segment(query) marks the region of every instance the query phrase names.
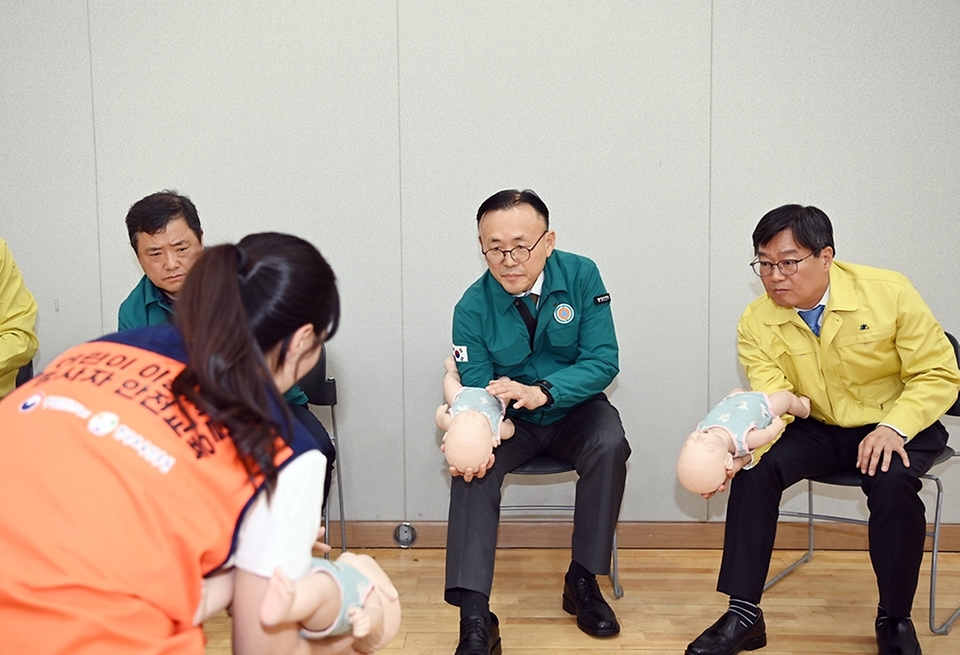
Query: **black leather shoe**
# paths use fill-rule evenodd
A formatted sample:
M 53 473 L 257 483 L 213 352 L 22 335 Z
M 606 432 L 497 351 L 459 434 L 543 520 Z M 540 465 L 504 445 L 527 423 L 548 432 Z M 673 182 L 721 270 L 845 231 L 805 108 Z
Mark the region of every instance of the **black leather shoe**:
M 764 617 L 761 609 L 758 621 L 749 627 L 744 627 L 740 622 L 740 617 L 735 613 L 727 610 L 719 619 L 686 647 L 685 655 L 734 655 L 743 650 L 751 651 L 764 647 L 767 643 Z
M 489 612 L 489 620 L 479 616 L 470 616 L 460 620 L 460 641 L 454 655 L 501 655 L 502 650 L 498 619 L 494 613 Z
M 910 618 L 886 618 L 879 620 L 876 624 L 876 635 L 879 648 L 879 655 L 921 655 L 922 653 L 913 623 Z
M 595 578 L 578 578 L 572 581 L 566 578 L 562 598 L 562 607 L 567 613 L 576 615 L 578 627 L 584 632 L 592 636 L 605 637 L 617 635 L 620 631 L 620 626 L 612 609 L 603 598 L 601 594 Z

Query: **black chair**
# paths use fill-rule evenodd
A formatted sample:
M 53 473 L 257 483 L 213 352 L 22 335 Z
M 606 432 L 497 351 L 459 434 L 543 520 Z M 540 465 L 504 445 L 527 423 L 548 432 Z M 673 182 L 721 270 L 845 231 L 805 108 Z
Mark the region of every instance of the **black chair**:
M 18 387 L 24 384 L 34 376 L 34 371 L 33 362 L 32 360 L 19 369 L 15 381 L 15 386 Z
M 808 549 L 801 557 L 765 583 L 764 592 L 803 564 L 812 560 L 814 552 L 814 521 L 818 520 L 850 524 L 867 525 L 868 520 L 832 515 L 818 514 L 814 512 L 813 494 L 813 483 L 855 487 L 860 487 L 863 475 L 855 470 L 835 473 L 807 480 L 807 498 L 808 508 L 806 512 L 800 512 L 780 509 L 780 516 L 795 517 L 805 519 L 808 524 Z M 936 619 L 936 586 L 941 527 L 941 519 L 943 496 L 943 486 L 940 478 L 929 472 L 920 478 L 932 482 L 936 485 L 936 498 L 933 530 L 925 533 L 932 538 L 932 552 L 929 609 L 929 626 L 932 633 L 944 635 L 949 632 L 953 622 L 960 616 L 960 608 L 956 609 L 948 619 L 938 626 Z M 951 459 L 958 454 L 948 445 L 944 451 L 934 462 L 933 467 Z M 960 416 L 960 396 L 953 406 L 947 410 L 946 414 L 952 416 Z M 960 345 L 954 335 L 946 334 L 953 347 L 960 362 Z
M 337 389 L 336 380 L 326 376 L 326 361 L 327 349 L 324 344 L 317 364 L 311 371 L 298 381 L 299 386 L 307 396 L 309 405 L 324 406 L 329 408 L 331 423 L 330 438 L 336 450 L 336 461 L 333 472 L 337 481 L 337 487 L 341 535 L 341 548 L 344 553 L 347 549 L 342 480 L 342 469 L 343 453 L 340 447 L 335 414 L 335 407 L 337 403 Z M 323 515 L 323 520 L 325 528 L 325 542 L 329 543 L 330 534 L 329 525 L 329 509 L 325 505 Z
M 569 462 L 545 455 L 540 455 L 515 469 L 509 474 L 526 475 L 546 475 L 563 473 L 574 471 L 575 467 Z M 501 505 L 501 512 L 506 511 L 528 512 L 535 511 L 561 511 L 574 512 L 574 505 L 557 505 L 534 504 L 530 505 Z M 619 579 L 617 543 L 617 536 L 615 530 L 613 539 L 611 571 L 610 576 L 615 597 L 620 599 L 624 594 Z

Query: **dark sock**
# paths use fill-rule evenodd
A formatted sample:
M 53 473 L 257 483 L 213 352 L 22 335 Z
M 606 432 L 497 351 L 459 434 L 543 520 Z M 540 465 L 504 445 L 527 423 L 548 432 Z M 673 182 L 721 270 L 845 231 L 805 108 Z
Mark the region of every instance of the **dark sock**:
M 572 559 L 566 575 L 568 580 L 575 580 L 581 578 L 595 578 L 595 575 L 580 564 L 573 560 Z
M 877 614 L 875 624 L 879 625 L 888 618 L 886 610 L 878 604 L 877 609 Z
M 743 599 L 730 597 L 728 610 L 738 615 L 739 621 L 744 627 L 750 627 L 756 623 L 760 614 L 759 606 L 756 604 Z
M 890 618 L 886 610 L 882 606 L 878 605 L 877 608 L 877 615 L 875 623 L 878 627 L 882 623 Z M 909 613 L 904 617 L 894 617 L 897 618 L 901 618 L 910 619 L 911 617 Z
M 489 617 L 489 597 L 479 592 L 467 590 L 460 591 L 460 618 L 462 619 L 471 616 Z

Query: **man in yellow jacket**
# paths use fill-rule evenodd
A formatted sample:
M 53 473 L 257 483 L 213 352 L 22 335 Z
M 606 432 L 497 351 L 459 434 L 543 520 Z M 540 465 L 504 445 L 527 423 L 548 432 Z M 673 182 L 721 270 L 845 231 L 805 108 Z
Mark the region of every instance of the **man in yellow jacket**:
M 37 312 L 38 308 L 33 296 L 24 284 L 20 271 L 6 243 L 0 238 L 0 400 L 13 390 L 19 369 L 30 362 L 38 348 L 38 340 L 34 331 Z
M 827 215 L 815 207 L 788 205 L 767 212 L 752 234 L 756 259 L 751 265 L 762 280 L 766 293 L 747 306 L 738 325 L 738 354 L 752 389 L 770 393 L 784 389 L 811 398 L 811 417 L 792 421 L 754 469 L 739 471 L 730 493 L 718 590 L 730 596 L 730 609 L 687 647 L 686 655 L 728 655 L 766 645 L 765 623 L 759 604 L 772 553 L 782 491 L 800 480 L 854 468 L 864 473 L 862 489 L 868 499 L 870 556 L 877 578 L 879 598 L 875 627 L 880 655 L 921 653 L 910 615 L 922 558 L 926 526 L 920 476 L 927 472 L 946 444 L 947 433 L 938 420 L 957 399 L 960 379 L 955 353 L 937 320 L 907 278 L 896 272 L 835 261 L 832 227 Z

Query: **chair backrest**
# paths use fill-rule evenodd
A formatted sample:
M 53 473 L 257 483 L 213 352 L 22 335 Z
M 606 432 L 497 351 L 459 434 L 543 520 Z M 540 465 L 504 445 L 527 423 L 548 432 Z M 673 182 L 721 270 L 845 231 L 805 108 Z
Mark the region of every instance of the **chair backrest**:
M 959 365 L 960 363 L 960 344 L 957 339 L 951 333 L 946 333 L 946 336 L 953 346 Z M 960 416 L 960 394 L 958 394 L 958 400 L 947 410 L 946 414 L 953 416 Z
M 326 344 L 321 349 L 320 357 L 316 366 L 302 378 L 298 381 L 298 385 L 307 396 L 309 404 L 323 406 L 335 406 L 337 402 L 337 390 L 336 379 L 326 377 Z
M 34 375 L 33 359 L 29 362 L 20 368 L 16 377 L 15 386 L 18 387 L 30 380 Z

